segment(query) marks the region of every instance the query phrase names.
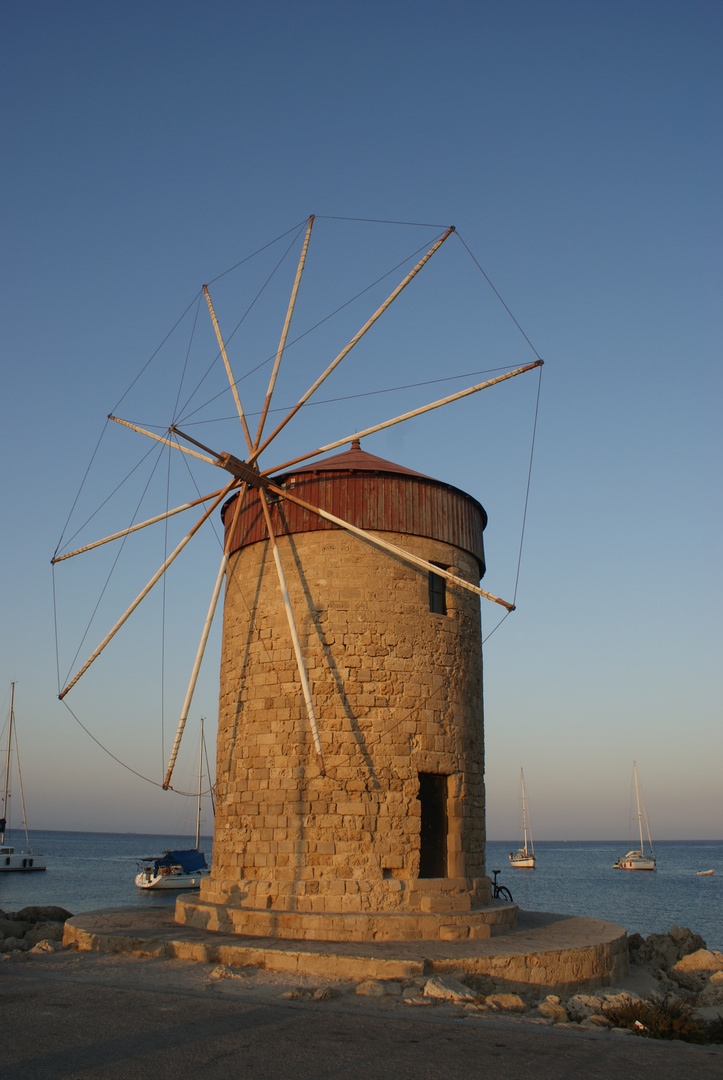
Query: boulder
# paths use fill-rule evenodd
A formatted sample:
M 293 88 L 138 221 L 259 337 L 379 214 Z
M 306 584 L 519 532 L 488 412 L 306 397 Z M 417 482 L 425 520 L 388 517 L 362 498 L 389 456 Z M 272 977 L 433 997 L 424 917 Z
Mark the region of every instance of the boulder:
M 525 1012 L 526 1006 L 520 995 L 509 993 L 498 993 L 489 995 L 485 999 L 484 1004 L 495 1010 L 501 1010 L 513 1012 Z
M 452 1002 L 475 1002 L 479 996 L 462 982 L 450 977 L 435 977 L 428 980 L 424 988 L 424 996 L 431 997 Z
M 44 939 L 37 942 L 29 951 L 31 953 L 43 953 L 61 951 L 62 949 L 62 942 L 57 940 Z
M 694 1009 L 692 1015 L 695 1019 L 705 1025 L 711 1024 L 712 1025 L 723 1021 L 723 1006 L 707 1006 Z
M 387 980 L 369 979 L 358 984 L 355 990 L 356 994 L 363 996 L 382 998 L 390 995 L 397 996 L 401 995 L 402 991 L 401 985 L 397 982 Z
M 705 941 L 698 935 L 686 928 L 673 925 L 667 934 L 651 934 L 637 948 L 631 948 L 631 943 L 639 939 L 641 935 L 631 935 L 629 939 L 629 951 L 632 961 L 652 972 L 667 972 L 683 957 L 706 947 Z
M 30 947 L 29 943 L 23 938 L 6 937 L 0 944 L 0 952 L 5 953 L 16 951 L 16 950 L 24 952 L 28 951 Z
M 72 917 L 72 913 L 61 907 L 55 906 L 28 906 L 15 913 L 12 917 L 18 920 L 33 923 L 51 921 L 58 921 L 63 922 Z
M 679 986 L 697 993 L 701 992 L 707 985 L 711 975 L 723 971 L 723 953 L 702 948 L 681 958 L 668 972 L 670 978 L 674 980 Z
M 613 1025 L 611 1020 L 603 1014 L 592 1014 L 584 1018 L 580 1026 L 590 1029 L 601 1029 L 611 1028 Z
M 64 929 L 64 922 L 49 921 L 36 923 L 26 932 L 24 938 L 31 946 L 36 944 L 42 940 L 50 940 L 62 942 Z
M 32 924 L 28 922 L 24 922 L 14 918 L 9 918 L 3 915 L 0 919 L 0 941 L 9 938 L 22 938 L 25 934 Z
M 602 1010 L 599 1010 L 604 1014 L 614 1011 L 629 1005 L 635 1001 L 640 1000 L 637 994 L 625 991 L 617 993 L 604 993 L 602 996 Z
M 723 971 L 717 971 L 711 976 L 698 997 L 697 1004 L 701 1007 L 723 1006 Z
M 601 1012 L 603 1004 L 600 997 L 583 994 L 576 994 L 567 1001 L 566 1006 L 570 1019 L 578 1021 L 582 1020 L 591 1015 L 596 1014 Z
M 564 1023 L 568 1022 L 569 1018 L 567 1011 L 559 1002 L 552 1001 L 548 999 L 540 1003 L 537 1008 L 538 1015 L 546 1019 L 550 1019 L 555 1024 Z

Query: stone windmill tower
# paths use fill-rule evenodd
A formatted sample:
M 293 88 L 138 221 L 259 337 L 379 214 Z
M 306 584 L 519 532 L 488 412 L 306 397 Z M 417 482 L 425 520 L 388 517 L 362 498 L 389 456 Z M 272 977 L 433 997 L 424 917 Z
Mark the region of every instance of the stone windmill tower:
M 265 469 L 265 454 L 276 438 L 455 230 L 447 229 L 268 435 L 265 431 L 315 219 L 296 233 L 304 241 L 257 432 L 251 433 L 207 286 L 203 289 L 246 446 L 245 459 L 206 446 L 172 423 L 161 436 L 111 414 L 109 419 L 229 474 L 225 486 L 77 550 L 55 554 L 54 564 L 204 503 L 204 512 L 59 695 L 62 700 L 93 663 L 199 529 L 222 504 L 225 535 L 223 555 L 163 786 L 168 789 L 216 606 L 225 582 L 217 768 L 218 793 L 212 870 L 197 898 L 185 896 L 177 904 L 177 919 L 211 929 L 294 938 L 351 940 L 485 937 L 514 918 L 514 909 L 490 905 L 484 858 L 484 780 L 480 595 L 511 610 L 513 606 L 481 589 L 485 511 L 475 499 L 452 486 L 362 451 L 359 440 L 541 366 L 538 360 Z
M 228 561 L 224 620 L 217 767 L 217 796 L 213 866 L 198 899 L 186 896 L 179 903 L 179 915 L 185 922 L 243 933 L 341 940 L 486 937 L 512 919 L 511 909 L 490 908 L 484 856 L 485 817 L 481 633 L 478 595 L 450 584 L 445 573 L 477 585 L 485 569 L 483 543 L 486 514 L 480 503 L 460 490 L 364 452 L 355 440 L 350 450 L 276 477 L 277 487 L 419 557 L 434 570 L 410 565 L 289 500 L 276 499 L 269 508 L 314 700 L 320 755 L 305 713 L 296 662 L 285 629 L 284 603 L 275 574 L 264 573 L 273 557 L 258 492 L 247 497 L 239 515 L 234 515 L 236 496 L 224 506 Z

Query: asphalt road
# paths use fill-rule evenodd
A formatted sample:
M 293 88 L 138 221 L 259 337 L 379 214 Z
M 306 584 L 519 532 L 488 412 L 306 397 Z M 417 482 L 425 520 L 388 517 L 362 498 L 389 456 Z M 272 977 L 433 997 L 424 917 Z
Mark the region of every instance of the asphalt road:
M 533 1080 L 653 1080 L 722 1080 L 723 1047 L 700 1047 L 601 1032 L 554 1028 L 512 1018 L 468 1016 L 452 1007 L 422 1009 L 366 998 L 347 992 L 329 1001 L 286 1000 L 280 994 L 300 984 L 263 972 L 214 980 L 208 966 L 119 956 L 67 952 L 0 962 L 0 1075 L 3 1080 L 97 1080 L 171 1080 L 226 1080 L 230 1078 L 287 1080 L 343 1078 L 350 1080 Z

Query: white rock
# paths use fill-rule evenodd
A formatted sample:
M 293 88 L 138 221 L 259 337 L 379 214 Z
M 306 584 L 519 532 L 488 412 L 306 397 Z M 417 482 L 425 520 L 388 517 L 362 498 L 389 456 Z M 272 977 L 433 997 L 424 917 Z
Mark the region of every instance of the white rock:
M 429 979 L 425 985 L 424 992 L 425 996 L 456 1002 L 476 1001 L 478 996 L 463 983 L 451 977 L 436 977 Z
M 519 995 L 508 993 L 499 993 L 486 996 L 484 1003 L 492 1008 L 512 1012 L 522 1012 L 526 1011 L 526 1007 L 525 1003 Z
M 582 994 L 576 994 L 569 999 L 566 1003 L 566 1008 L 569 1015 L 573 1020 L 581 1020 L 592 1014 L 598 1013 L 602 1010 L 603 1004 L 601 997 Z
M 62 943 L 58 941 L 49 939 L 45 939 L 38 942 L 28 951 L 32 953 L 43 953 L 61 951 L 62 949 Z
M 569 1018 L 567 1011 L 561 1004 L 548 1000 L 540 1003 L 537 1010 L 540 1016 L 551 1021 L 556 1024 L 564 1023 L 568 1022 Z
M 428 978 L 425 987 L 425 996 L 429 998 L 439 998 L 443 1001 L 477 1001 L 479 995 L 475 994 L 470 988 L 456 978 L 452 978 L 447 975 L 439 975 L 435 978 Z
M 401 995 L 402 989 L 399 983 L 386 980 L 381 980 L 369 979 L 358 984 L 355 990 L 356 994 L 363 996 L 376 997 L 380 998 L 389 995 Z

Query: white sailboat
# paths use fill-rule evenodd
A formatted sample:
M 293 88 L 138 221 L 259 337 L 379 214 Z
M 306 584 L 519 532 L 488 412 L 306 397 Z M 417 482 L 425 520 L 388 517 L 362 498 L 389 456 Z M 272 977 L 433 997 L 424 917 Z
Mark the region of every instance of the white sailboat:
M 516 852 L 510 852 L 509 859 L 512 867 L 521 868 L 534 868 L 536 859 L 532 835 L 531 823 L 527 806 L 523 771 L 521 767 L 522 814 L 524 842 L 523 847 Z
M 202 719 L 200 741 L 195 846 L 191 849 L 166 851 L 161 857 L 143 859 L 139 866 L 139 871 L 135 878 L 135 883 L 138 888 L 160 890 L 199 889 L 202 878 L 209 876 L 210 870 L 200 846 L 202 780 L 203 756 L 205 748 Z
M 11 686 L 11 699 L 9 715 L 2 812 L 0 819 L 0 871 L 25 872 L 47 870 L 46 861 L 32 852 L 29 843 L 24 797 L 17 744 L 17 734 L 14 710 L 14 698 L 15 682 Z M 23 821 L 27 850 L 16 851 L 14 847 L 6 843 L 7 822 L 9 817 L 9 811 L 11 764 L 13 737 L 15 741 L 16 758 L 18 769 L 18 780 L 20 789 Z
M 653 849 L 649 825 L 640 789 L 636 765 L 634 761 L 633 769 L 640 843 L 639 849 L 629 851 L 625 856 L 620 858 L 613 864 L 613 868 L 620 868 L 628 870 L 656 870 L 656 860 Z M 646 828 L 649 851 L 646 855 L 643 838 L 643 820 Z

